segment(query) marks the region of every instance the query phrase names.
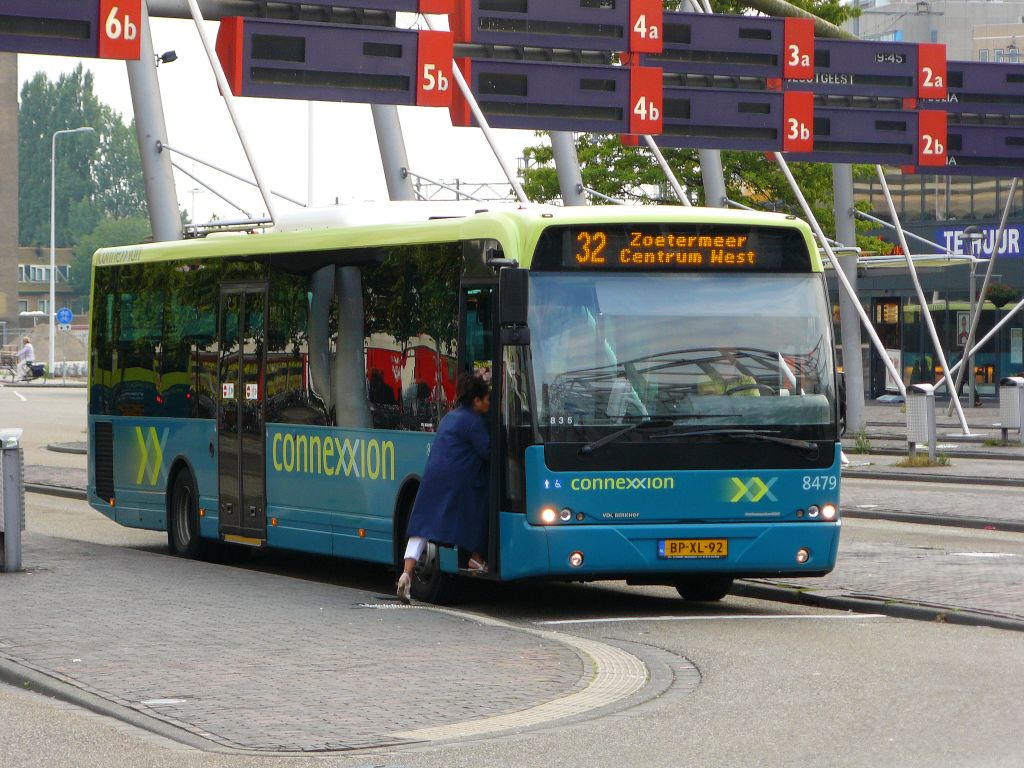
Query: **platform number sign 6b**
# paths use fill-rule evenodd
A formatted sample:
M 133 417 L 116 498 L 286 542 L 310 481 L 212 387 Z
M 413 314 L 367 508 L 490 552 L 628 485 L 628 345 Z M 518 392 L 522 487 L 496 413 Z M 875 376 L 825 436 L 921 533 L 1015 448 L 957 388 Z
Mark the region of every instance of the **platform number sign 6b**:
M 418 37 L 416 106 L 447 107 L 451 105 L 454 82 L 452 68 L 453 50 L 453 33 L 444 31 L 420 31 Z
M 139 60 L 141 55 L 141 0 L 99 0 L 99 30 L 98 57 L 108 59 Z

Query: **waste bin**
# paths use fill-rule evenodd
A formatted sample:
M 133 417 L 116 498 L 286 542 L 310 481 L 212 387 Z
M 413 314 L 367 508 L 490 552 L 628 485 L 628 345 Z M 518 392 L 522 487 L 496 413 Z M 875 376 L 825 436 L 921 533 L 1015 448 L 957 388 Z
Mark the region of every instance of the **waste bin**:
M 21 570 L 21 534 L 25 526 L 25 514 L 23 472 L 23 452 L 20 444 L 22 429 L 0 429 L 0 572 L 15 572 Z
M 937 443 L 934 386 L 930 384 L 920 383 L 911 386 L 907 391 L 906 405 L 907 427 L 907 440 L 911 458 L 916 457 L 916 448 L 918 444 L 925 442 L 928 446 L 928 453 L 930 461 L 934 462 L 936 458 L 936 447 Z
M 1017 430 L 1020 442 L 1024 444 L 1024 429 L 1022 429 L 1022 419 L 1024 419 L 1024 377 L 1006 377 L 1000 380 L 999 398 L 1000 410 L 1000 423 L 1003 442 L 1008 441 L 1008 430 Z

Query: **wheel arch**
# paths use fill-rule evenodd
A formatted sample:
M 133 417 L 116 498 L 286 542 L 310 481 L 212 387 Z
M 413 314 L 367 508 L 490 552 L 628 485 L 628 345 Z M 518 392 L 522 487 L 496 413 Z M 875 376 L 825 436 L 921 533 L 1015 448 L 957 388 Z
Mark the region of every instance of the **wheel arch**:
M 165 496 L 165 526 L 170 533 L 172 495 L 175 482 L 182 472 L 187 472 L 191 479 L 196 496 L 196 503 L 198 504 L 200 495 L 196 474 L 188 458 L 179 454 L 172 459 L 168 472 Z
M 397 565 L 403 557 L 405 547 L 404 534 L 407 521 L 412 508 L 412 504 L 421 482 L 421 477 L 416 474 L 411 474 L 402 479 L 396 498 L 392 516 L 393 562 Z

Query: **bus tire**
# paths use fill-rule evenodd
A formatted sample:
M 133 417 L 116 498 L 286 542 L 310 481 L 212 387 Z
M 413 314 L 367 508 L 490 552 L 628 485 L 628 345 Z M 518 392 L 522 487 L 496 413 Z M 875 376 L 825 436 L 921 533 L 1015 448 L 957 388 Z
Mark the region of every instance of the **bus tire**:
M 200 554 L 202 542 L 199 532 L 198 499 L 195 482 L 187 468 L 177 473 L 172 487 L 168 515 L 168 543 L 171 553 L 179 557 L 196 558 Z
M 721 600 L 730 592 L 734 579 L 730 576 L 706 575 L 683 577 L 677 579 L 674 585 L 680 596 L 687 601 L 706 602 L 716 602 Z
M 458 600 L 460 589 L 459 579 L 452 574 L 445 573 L 440 570 L 440 548 L 435 544 L 429 541 L 421 557 L 414 570 L 411 585 L 411 597 L 417 601 L 439 605 L 450 605 Z M 402 574 L 404 567 L 404 552 L 407 539 L 406 530 L 415 496 L 414 492 L 403 505 L 393 530 L 398 534 L 395 544 L 395 566 L 397 574 Z

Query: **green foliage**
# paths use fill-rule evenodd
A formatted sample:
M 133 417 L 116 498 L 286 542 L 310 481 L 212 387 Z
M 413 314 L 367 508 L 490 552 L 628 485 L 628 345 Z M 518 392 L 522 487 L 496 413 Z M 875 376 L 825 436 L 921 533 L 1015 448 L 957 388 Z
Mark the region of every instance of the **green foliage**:
M 918 453 L 914 458 L 908 457 L 895 463 L 894 466 L 902 468 L 921 468 L 941 466 L 950 466 L 951 462 L 948 454 L 938 453 L 934 462 L 931 461 L 927 453 Z
M 851 449 L 851 453 L 862 454 L 867 454 L 871 452 L 872 445 L 867 435 L 866 430 L 862 428 L 856 435 L 854 447 Z
M 53 134 L 58 130 L 88 126 L 95 129 L 95 133 L 70 134 L 57 137 L 56 166 L 56 243 L 58 247 L 74 244 L 80 236 L 93 231 L 105 217 L 122 218 L 147 215 L 144 186 L 133 122 L 126 126 L 119 113 L 99 101 L 93 91 L 93 75 L 80 65 L 72 72 L 62 75 L 54 83 L 41 71 L 22 86 L 19 110 L 19 242 L 23 245 L 49 244 L 50 214 L 50 167 Z
M 149 220 L 136 215 L 123 219 L 103 218 L 90 233 L 81 236 L 75 246 L 70 278 L 70 286 L 78 301 L 78 306 L 83 307 L 88 304 L 90 287 L 90 276 L 93 253 L 99 248 L 140 243 L 152 236 Z
M 998 308 L 1003 308 L 1018 303 L 1021 298 L 1021 291 L 1013 286 L 1003 283 L 995 282 L 990 284 L 985 298 Z

